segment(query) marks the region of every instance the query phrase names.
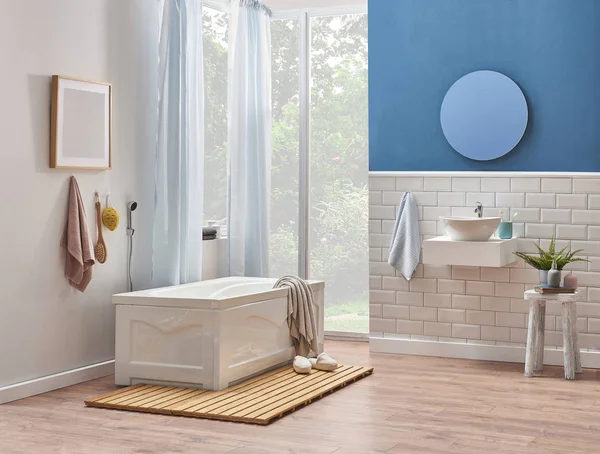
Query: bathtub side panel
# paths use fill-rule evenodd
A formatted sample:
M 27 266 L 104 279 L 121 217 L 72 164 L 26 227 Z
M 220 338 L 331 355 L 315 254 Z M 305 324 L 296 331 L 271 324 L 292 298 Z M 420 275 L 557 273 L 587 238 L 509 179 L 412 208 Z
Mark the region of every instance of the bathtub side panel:
M 213 311 L 126 305 L 116 305 L 116 316 L 115 380 L 117 385 L 129 385 L 140 383 L 165 384 L 213 389 L 214 367 L 214 354 L 215 324 Z
M 219 360 L 219 389 L 224 389 L 232 383 L 257 374 L 292 360 L 295 354 L 292 341 L 287 324 L 287 298 L 275 298 L 221 311 L 220 316 L 221 326 L 219 343 L 220 347 Z

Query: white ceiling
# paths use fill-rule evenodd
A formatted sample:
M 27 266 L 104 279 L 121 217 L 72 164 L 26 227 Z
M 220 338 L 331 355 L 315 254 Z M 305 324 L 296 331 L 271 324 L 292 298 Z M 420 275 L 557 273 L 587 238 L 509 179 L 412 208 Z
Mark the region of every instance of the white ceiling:
M 295 9 L 311 8 L 320 7 L 342 6 L 353 5 L 366 5 L 368 0 L 262 0 L 262 2 L 272 9 L 270 10 L 277 11 Z

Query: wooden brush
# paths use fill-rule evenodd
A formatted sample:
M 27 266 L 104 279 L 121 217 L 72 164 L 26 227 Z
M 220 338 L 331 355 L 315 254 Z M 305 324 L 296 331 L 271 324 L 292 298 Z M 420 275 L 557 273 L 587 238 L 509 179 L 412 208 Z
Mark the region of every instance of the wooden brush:
M 96 260 L 101 264 L 105 263 L 107 258 L 107 249 L 106 244 L 103 237 L 102 230 L 102 219 L 101 206 L 100 202 L 98 198 L 98 193 L 96 193 L 97 200 L 95 204 L 96 212 L 96 216 L 98 232 L 98 237 L 97 242 L 94 248 L 94 252 Z

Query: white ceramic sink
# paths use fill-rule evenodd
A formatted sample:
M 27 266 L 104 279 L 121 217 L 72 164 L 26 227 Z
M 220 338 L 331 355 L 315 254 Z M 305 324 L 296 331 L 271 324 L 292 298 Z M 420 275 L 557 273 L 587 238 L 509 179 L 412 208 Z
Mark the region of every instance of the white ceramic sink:
M 468 217 L 439 217 L 444 224 L 446 235 L 450 237 L 453 241 L 488 241 L 498 226 L 501 220 L 501 217 L 466 218 Z

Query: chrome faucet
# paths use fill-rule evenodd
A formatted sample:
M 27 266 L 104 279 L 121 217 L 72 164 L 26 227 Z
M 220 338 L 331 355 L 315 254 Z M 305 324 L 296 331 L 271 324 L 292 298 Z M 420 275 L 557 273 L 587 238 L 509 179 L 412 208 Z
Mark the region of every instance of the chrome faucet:
M 476 202 L 476 207 L 474 211 L 476 215 L 478 218 L 482 218 L 483 216 L 483 206 L 480 202 Z

